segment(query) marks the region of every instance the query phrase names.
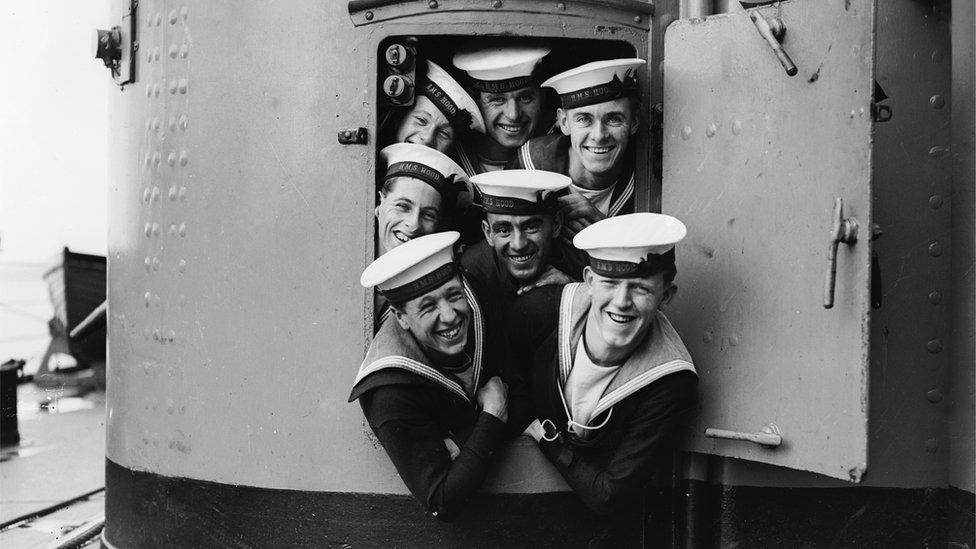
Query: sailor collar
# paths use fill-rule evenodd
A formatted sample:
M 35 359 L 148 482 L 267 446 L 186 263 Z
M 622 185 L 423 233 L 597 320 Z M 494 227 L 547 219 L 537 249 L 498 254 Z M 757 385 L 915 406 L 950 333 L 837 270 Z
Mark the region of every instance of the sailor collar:
M 663 313 L 658 311 L 652 323 L 650 336 L 630 356 L 620 367 L 614 378 L 605 390 L 591 416 L 595 418 L 629 396 L 664 376 L 681 371 L 689 371 L 697 374 L 690 355 L 674 328 Z M 585 284 L 575 283 L 564 286 L 559 307 L 557 346 L 559 372 L 557 391 L 563 392 L 573 366 L 573 358 L 581 339 L 591 303 Z
M 383 324 L 373 340 L 356 376 L 350 401 L 354 400 L 360 396 L 360 385 L 367 377 L 376 372 L 393 369 L 409 372 L 446 390 L 450 393 L 470 403 L 471 399 L 459 381 L 433 366 L 413 337 L 396 322 L 388 318 Z M 471 307 L 474 336 L 474 349 L 471 366 L 473 374 L 473 386 L 478 387 L 484 356 L 485 338 L 484 319 L 481 309 L 468 281 L 462 276 L 465 295 Z

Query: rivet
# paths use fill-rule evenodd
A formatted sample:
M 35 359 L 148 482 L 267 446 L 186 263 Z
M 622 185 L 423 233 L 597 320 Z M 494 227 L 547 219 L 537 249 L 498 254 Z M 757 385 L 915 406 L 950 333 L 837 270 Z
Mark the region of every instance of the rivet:
M 147 26 L 152 27 L 153 25 L 153 16 L 151 15 L 150 14 L 147 18 L 146 22 Z
M 148 133 L 151 129 L 151 119 L 147 119 L 145 125 L 145 131 Z
M 159 127 L 160 129 L 161 122 L 159 118 L 160 117 L 154 117 L 152 123 L 152 127 L 153 131 L 158 131 Z
M 188 123 L 188 119 L 186 115 L 181 115 L 179 121 L 179 126 L 182 131 L 186 131 Z
M 169 53 L 169 57 L 175 60 L 178 54 L 178 48 L 176 44 L 172 44 L 170 45 L 168 53 Z
M 178 230 L 179 234 L 182 238 L 186 236 L 187 228 L 185 223 L 181 223 Z
M 943 199 L 941 195 L 936 194 L 929 197 L 929 205 L 931 209 L 936 210 L 940 208 L 943 203 Z
M 179 272 L 184 273 L 186 270 L 187 264 L 186 260 L 182 259 L 181 259 L 178 264 L 178 268 Z
M 178 194 L 180 201 L 186 201 L 187 191 L 186 187 L 181 187 Z
M 166 402 L 166 407 L 167 413 L 172 415 L 175 411 L 175 404 L 173 400 L 169 398 Z
M 692 134 L 692 128 L 689 126 L 684 126 L 681 131 L 681 135 L 684 140 L 688 140 L 691 138 Z
M 156 97 L 158 97 L 160 93 L 160 87 L 158 84 L 154 84 L 153 89 L 153 95 Z
M 148 203 L 151 197 L 151 192 L 148 186 L 144 190 L 143 197 L 143 201 L 147 203 Z
M 170 187 L 168 194 L 170 201 L 175 201 L 177 197 L 177 189 L 175 185 Z
M 148 308 L 151 302 L 151 297 L 152 297 L 150 292 L 146 292 L 144 295 L 144 300 L 145 304 Z
M 937 439 L 931 438 L 926 440 L 925 444 L 925 448 L 928 453 L 936 453 L 939 445 Z
M 706 136 L 710 138 L 714 136 L 716 133 L 718 129 L 716 123 L 712 123 L 707 126 L 706 131 Z
M 177 124 L 175 116 L 171 116 L 168 123 L 168 126 L 171 132 L 175 132 L 177 127 Z
M 729 339 L 729 343 L 733 346 L 737 346 L 739 343 L 739 336 L 736 334 L 732 334 Z
M 188 80 L 185 78 L 179 80 L 179 90 L 180 94 L 186 94 L 187 92 L 188 84 Z
M 565 11 L 566 7 L 565 3 L 561 2 L 558 2 L 556 8 L 561 11 Z
M 160 190 L 158 186 L 154 186 L 152 191 L 152 195 L 151 197 L 154 202 L 158 201 L 160 196 Z
M 150 237 L 152 233 L 152 227 L 151 223 L 147 222 L 144 227 L 144 233 L 146 237 Z
M 640 23 L 642 22 L 642 18 L 640 15 L 636 15 L 633 19 L 635 23 Z
M 367 11 L 365 14 L 365 18 L 368 22 L 369 21 L 373 20 L 374 16 L 374 15 L 372 11 Z
M 169 90 L 170 94 L 175 94 L 177 90 L 177 80 L 173 79 L 169 81 Z
M 350 139 L 352 134 L 350 130 L 343 130 L 342 133 L 343 138 L 346 139 Z
M 928 294 L 928 300 L 931 304 L 935 305 L 940 304 L 942 300 L 942 293 L 936 290 L 934 290 Z
M 713 339 L 713 333 L 710 331 L 705 331 L 703 334 L 702 339 L 704 343 L 710 343 Z
M 933 146 L 928 152 L 930 157 L 938 159 L 944 157 L 949 151 L 948 147 L 944 146 Z
M 169 21 L 171 25 L 176 23 L 178 19 L 178 18 L 176 10 L 171 10 L 170 14 L 169 15 Z
M 162 14 L 158 11 L 155 16 L 154 24 L 157 26 L 160 26 L 162 22 Z
M 940 353 L 943 349 L 943 345 L 939 339 L 933 339 L 927 342 L 926 347 L 927 351 L 932 354 L 936 354 Z
M 179 57 L 185 60 L 188 56 L 188 44 L 185 43 L 181 45 L 179 52 Z
M 942 255 L 943 251 L 942 245 L 938 242 L 934 242 L 929 245 L 928 250 L 929 255 L 933 257 L 938 257 Z
M 935 109 L 942 109 L 945 105 L 945 100 L 943 96 L 939 94 L 936 94 L 931 97 L 929 101 L 932 108 Z
M 146 84 L 145 94 L 147 98 L 150 98 L 152 94 L 152 89 L 151 85 Z
M 493 5 L 492 3 L 493 8 L 498 9 L 502 7 L 503 6 L 503 2 L 500 0 L 494 0 Z
M 160 49 L 157 47 L 153 49 L 154 62 L 155 61 L 159 61 L 160 57 Z
M 941 392 L 937 389 L 933 389 L 927 392 L 927 398 L 929 402 L 934 403 L 938 403 L 943 400 L 943 396 Z
M 176 153 L 174 152 L 170 152 L 167 157 L 167 163 L 170 167 L 175 166 L 176 160 Z
M 185 150 L 181 150 L 179 157 L 179 162 L 181 166 L 186 166 L 188 162 L 188 152 L 184 149 Z
M 183 6 L 180 11 L 180 15 L 181 19 L 185 22 L 187 20 L 188 16 L 188 6 Z
M 734 135 L 740 135 L 742 130 L 742 125 L 741 121 L 737 120 L 735 120 L 732 124 L 732 131 Z
M 177 227 L 175 223 L 171 223 L 169 230 L 169 233 L 171 237 L 175 237 L 177 234 Z
M 154 222 L 152 225 L 152 230 L 153 236 L 158 236 L 160 232 L 160 226 L 158 222 Z
M 438 7 L 439 6 L 437 1 L 435 0 L 429 0 L 428 5 L 429 8 L 432 9 L 437 9 Z
M 152 261 L 152 266 L 154 271 L 158 271 L 160 266 L 160 261 L 158 257 L 154 257 Z
M 936 49 L 931 53 L 931 57 L 932 61 L 939 63 L 939 62 L 943 61 L 944 57 L 942 50 Z
M 146 256 L 144 262 L 145 267 L 147 271 L 149 271 L 151 267 L 152 263 L 150 257 Z
M 170 330 L 167 335 L 169 342 L 175 342 L 176 338 L 176 334 L 174 330 Z

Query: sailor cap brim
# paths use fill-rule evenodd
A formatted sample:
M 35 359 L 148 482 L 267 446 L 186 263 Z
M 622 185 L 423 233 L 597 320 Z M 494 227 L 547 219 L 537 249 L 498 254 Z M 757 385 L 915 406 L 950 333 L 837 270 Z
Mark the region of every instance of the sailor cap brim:
M 673 250 L 676 244 L 686 236 L 688 230 L 681 221 L 669 215 L 652 213 L 635 213 L 604 219 L 585 228 L 573 238 L 574 247 L 587 252 L 592 260 L 640 265 L 652 260 L 657 256 L 664 256 L 663 261 L 673 263 Z
M 453 262 L 453 246 L 460 236 L 455 230 L 427 235 L 413 239 L 394 248 L 373 261 L 362 273 L 360 282 L 363 287 L 375 287 L 393 302 L 402 302 L 436 289 L 456 274 Z
M 445 116 L 454 126 L 462 119 L 469 129 L 482 133 L 486 131 L 484 121 L 477 104 L 458 82 L 437 64 L 427 60 L 427 82 L 423 84 L 420 93 L 428 98 Z
M 548 211 L 553 205 L 548 198 L 558 191 L 568 188 L 572 181 L 567 175 L 541 170 L 504 170 L 474 175 L 470 182 L 479 190 L 481 205 L 487 212 L 518 215 L 528 215 Z
M 638 68 L 646 64 L 645 60 L 637 58 L 627 58 L 592 62 L 558 74 L 543 82 L 541 86 L 554 88 L 564 108 L 573 108 L 612 100 L 637 92 L 635 74 Z

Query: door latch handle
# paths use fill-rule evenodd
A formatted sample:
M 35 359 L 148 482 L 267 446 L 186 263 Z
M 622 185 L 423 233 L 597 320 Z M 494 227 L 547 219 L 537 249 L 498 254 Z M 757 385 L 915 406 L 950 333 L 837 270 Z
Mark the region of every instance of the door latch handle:
M 747 441 L 767 447 L 777 447 L 781 445 L 782 439 L 779 429 L 776 425 L 770 424 L 765 427 L 758 433 L 740 432 L 711 428 L 706 428 L 704 433 L 707 438 L 712 438 Z
M 758 10 L 754 9 L 748 12 L 750 17 L 761 36 L 766 40 L 789 77 L 796 76 L 798 69 L 790 57 L 783 48 L 780 42 L 785 34 L 786 28 L 780 19 L 775 18 L 768 22 Z
M 858 221 L 854 218 L 843 218 L 843 205 L 842 198 L 834 198 L 833 216 L 829 244 L 828 242 L 827 272 L 825 282 L 823 301 L 824 308 L 828 309 L 833 308 L 837 265 L 837 248 L 840 243 L 852 245 L 857 241 L 858 229 Z

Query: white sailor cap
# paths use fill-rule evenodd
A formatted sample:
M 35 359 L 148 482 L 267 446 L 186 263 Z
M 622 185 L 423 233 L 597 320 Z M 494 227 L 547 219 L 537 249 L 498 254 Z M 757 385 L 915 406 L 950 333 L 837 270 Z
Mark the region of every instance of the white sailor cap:
M 592 62 L 558 74 L 543 82 L 540 86 L 553 88 L 558 93 L 563 109 L 569 109 L 601 103 L 637 94 L 636 73 L 639 67 L 646 64 L 645 60 L 637 58 L 626 58 Z
M 418 91 L 422 95 L 426 96 L 445 116 L 456 129 L 469 129 L 483 133 L 486 131 L 484 122 L 477 104 L 458 82 L 439 66 L 427 59 L 427 74 Z
M 613 278 L 646 277 L 664 271 L 675 269 L 674 249 L 676 243 L 683 239 L 687 233 L 685 225 L 677 219 L 668 215 L 652 213 L 636 213 L 611 217 L 597 222 L 581 230 L 573 239 L 574 247 L 589 253 L 591 270 L 600 275 Z
M 556 207 L 555 198 L 557 192 L 569 187 L 572 181 L 570 177 L 558 173 L 540 170 L 514 169 L 482 173 L 471 177 L 471 182 L 479 191 L 479 204 L 485 212 L 512 215 L 531 215 L 539 213 L 552 213 Z
M 457 68 L 467 72 L 472 81 L 470 86 L 477 90 L 492 93 L 502 93 L 538 84 L 532 77 L 533 71 L 542 58 L 550 52 L 551 48 L 547 46 L 523 45 L 513 45 L 474 49 L 466 49 L 454 54 L 453 63 Z
M 362 273 L 360 281 L 362 286 L 368 288 L 373 286 L 393 304 L 404 303 L 440 287 L 458 273 L 454 261 L 453 246 L 460 236 L 456 230 L 431 234 L 412 239 L 383 254 L 369 265 Z
M 397 177 L 409 177 L 421 180 L 430 185 L 441 194 L 447 207 L 453 207 L 459 204 L 470 203 L 471 198 L 467 185 L 467 176 L 461 167 L 449 157 L 433 148 L 411 143 L 396 143 L 383 148 L 380 152 L 381 159 L 386 165 L 385 181 Z M 460 193 L 467 193 L 466 197 L 459 198 Z

